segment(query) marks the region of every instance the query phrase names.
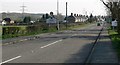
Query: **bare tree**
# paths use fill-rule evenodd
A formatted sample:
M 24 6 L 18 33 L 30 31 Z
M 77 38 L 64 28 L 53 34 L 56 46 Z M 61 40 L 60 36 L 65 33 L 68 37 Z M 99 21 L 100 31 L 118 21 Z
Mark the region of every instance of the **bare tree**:
M 115 2 L 108 0 L 109 1 L 105 3 L 103 0 L 101 0 L 104 5 L 110 10 L 112 18 L 115 19 L 119 20 L 118 21 L 118 29 L 117 30 L 120 35 L 120 1 L 118 0 L 116 0 Z

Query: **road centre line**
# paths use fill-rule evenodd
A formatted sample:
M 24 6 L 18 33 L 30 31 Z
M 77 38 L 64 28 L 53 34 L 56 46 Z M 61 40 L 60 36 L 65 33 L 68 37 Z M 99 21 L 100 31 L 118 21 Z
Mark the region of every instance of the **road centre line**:
M 40 47 L 43 48 L 44 48 L 57 43 L 62 41 L 63 40 L 59 40 L 57 41 L 56 41 L 47 45 Z
M 18 56 L 13 58 L 12 58 L 3 62 L 0 63 L 0 65 L 11 61 L 19 58 L 23 56 Z
M 78 34 L 74 34 L 71 36 L 76 36 Z

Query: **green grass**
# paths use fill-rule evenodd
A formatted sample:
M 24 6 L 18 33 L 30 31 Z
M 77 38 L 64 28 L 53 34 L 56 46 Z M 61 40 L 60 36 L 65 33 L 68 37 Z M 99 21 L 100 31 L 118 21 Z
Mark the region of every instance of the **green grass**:
M 40 31 L 42 30 L 36 31 L 34 31 L 30 33 L 24 34 L 16 34 L 12 35 L 14 34 L 10 34 L 6 35 L 2 36 L 1 35 L 2 39 L 12 38 L 22 36 L 30 36 L 39 34 L 46 33 L 58 32 L 56 28 L 49 28 L 51 29 L 47 29 Z M 77 28 L 85 27 L 86 26 L 91 24 L 89 23 L 86 24 L 84 23 L 79 25 L 69 26 L 66 30 L 66 27 L 61 29 L 60 31 L 67 30 L 71 30 Z M 20 27 L 21 29 L 22 30 L 23 30 L 28 26 L 2 26 L 5 27 Z
M 72 26 L 68 27 L 68 29 L 65 28 L 65 30 L 72 30 L 76 28 L 79 28 L 84 27 L 91 24 L 92 23 L 81 23 L 83 24 Z
M 13 34 L 2 35 L 1 38 L 4 39 L 13 38 L 21 36 L 31 36 L 39 34 L 46 33 L 56 32 L 57 30 L 55 28 L 51 28 L 49 29 L 41 30 L 33 31 L 23 34 L 17 34 L 19 33 Z M 3 26 L 3 28 L 8 27 L 20 27 L 21 29 L 19 30 L 26 30 L 26 27 L 28 26 Z
M 0 26 L 0 41 L 2 38 L 2 26 Z
M 1 26 L 4 27 L 28 27 L 26 26 Z
M 3 39 L 12 38 L 20 36 L 26 36 L 23 34 L 13 34 L 15 35 L 11 34 L 5 34 L 7 35 L 2 35 L 1 38 Z M 24 30 L 27 26 L 2 26 L 2 28 L 13 27 L 18 27 L 22 29 L 20 30 Z M 1 32 L 2 34 L 2 31 Z
M 109 30 L 109 34 L 111 37 L 112 42 L 115 49 L 118 55 L 118 56 L 120 60 L 120 34 L 119 36 L 117 32 L 113 30 Z

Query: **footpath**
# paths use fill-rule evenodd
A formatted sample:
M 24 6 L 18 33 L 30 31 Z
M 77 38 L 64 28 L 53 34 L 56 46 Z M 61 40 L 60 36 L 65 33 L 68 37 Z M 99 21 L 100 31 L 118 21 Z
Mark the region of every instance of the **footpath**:
M 91 59 L 92 59 L 91 62 L 92 63 L 101 63 L 105 65 L 108 65 L 106 64 L 111 65 L 119 65 L 119 63 L 118 59 L 117 54 L 114 49 L 112 45 L 111 39 L 110 39 L 107 28 L 105 27 L 104 27 L 100 37 L 95 48 Z

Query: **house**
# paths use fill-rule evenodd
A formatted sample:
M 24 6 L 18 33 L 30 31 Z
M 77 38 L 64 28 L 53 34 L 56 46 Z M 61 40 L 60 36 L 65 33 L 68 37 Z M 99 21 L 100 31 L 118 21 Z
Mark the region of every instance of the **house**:
M 11 19 L 9 18 L 5 18 L 4 17 L 3 22 L 6 22 L 6 24 L 10 24 Z
M 71 15 L 67 17 L 67 21 L 70 23 L 74 23 L 76 20 L 75 15 L 74 17 L 72 12 Z
M 72 12 L 71 15 L 67 17 L 67 21 L 70 23 L 82 22 L 86 22 L 88 19 L 88 17 L 84 15 L 80 15 L 76 14 L 78 15 L 74 14 L 74 17 Z M 64 22 L 66 22 L 66 17 L 65 20 Z
M 4 25 L 8 24 L 7 23 L 4 19 L 1 24 Z
M 74 14 L 73 18 L 74 20 L 74 22 L 85 22 L 89 19 L 84 15 L 80 15 L 76 14 L 78 15 Z M 71 17 L 71 19 L 72 19 L 72 18 Z

